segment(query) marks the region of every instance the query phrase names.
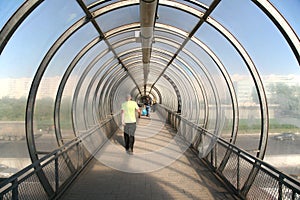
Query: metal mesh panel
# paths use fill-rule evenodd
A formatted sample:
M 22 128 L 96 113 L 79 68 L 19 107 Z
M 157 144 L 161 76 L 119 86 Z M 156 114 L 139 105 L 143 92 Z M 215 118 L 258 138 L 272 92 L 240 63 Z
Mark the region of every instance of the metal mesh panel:
M 69 168 L 67 162 L 66 164 L 66 160 L 68 163 L 69 158 L 68 154 L 64 154 L 64 155 L 59 157 L 58 160 L 58 165 L 59 173 L 58 171 L 59 181 L 59 185 L 63 184 L 71 175 L 71 170 Z M 69 163 L 70 167 L 72 164 L 70 161 Z
M 80 147 L 82 153 L 81 154 L 82 161 L 81 166 L 82 166 L 84 162 L 88 159 L 89 156 L 91 156 L 91 153 L 85 148 L 83 144 L 80 144 L 81 149 Z
M 225 146 L 219 145 L 217 143 L 216 148 L 217 154 L 216 165 L 217 165 L 216 167 L 218 168 L 223 160 L 224 157 L 226 152 L 227 148 L 223 147 Z
M 67 181 L 72 176 L 74 172 L 80 168 L 82 168 L 83 164 L 87 161 L 91 154 L 85 147 L 82 143 L 67 148 L 67 151 L 59 155 L 56 159 L 53 154 L 40 163 L 42 167 L 42 171 L 53 190 L 55 192 L 57 188 Z M 30 170 L 23 174 L 19 177 L 19 182 L 15 182 L 12 187 L 11 184 L 7 184 L 7 186 L 1 188 L 0 200 L 1 199 L 7 200 L 12 199 L 16 199 L 41 200 L 49 198 L 37 176 L 34 171 L 34 168 L 31 168 Z M 86 138 L 87 140 L 95 138 L 95 134 Z M 56 184 L 58 180 L 58 186 Z
M 278 199 L 278 193 L 279 195 L 278 188 L 279 188 L 278 181 L 270 175 L 260 170 L 254 181 L 247 195 L 247 199 L 272 199 Z
M 291 188 L 285 185 L 282 185 L 282 200 L 292 200 L 290 199 L 300 200 L 300 195 L 299 193 L 295 193 L 293 198 L 293 192 Z
M 199 137 L 200 134 L 198 130 L 194 128 L 193 127 L 191 134 L 191 138 L 190 143 L 191 141 L 192 146 L 196 148 L 195 145 L 197 144 Z
M 37 176 L 37 175 L 34 174 L 26 179 L 24 182 L 20 183 L 19 184 L 18 190 L 19 196 L 19 200 L 39 200 L 48 199 L 48 197 L 39 180 Z
M 237 178 L 238 164 L 237 166 L 238 161 L 238 157 L 237 155 L 232 153 L 229 158 L 227 163 L 223 171 L 223 174 L 227 179 L 233 186 L 237 187 Z
M 90 153 L 94 152 L 95 148 L 94 144 L 93 146 L 92 137 L 90 136 L 82 139 L 83 143 L 87 149 Z M 89 144 L 89 146 L 86 146 L 86 144 Z
M 250 172 L 253 166 L 253 164 L 244 159 L 243 160 L 240 156 L 240 161 L 239 174 L 240 178 L 239 176 L 239 185 L 242 186 L 244 185 L 250 174 Z
M 212 155 L 212 151 L 211 151 L 207 154 L 206 158 L 209 163 L 213 166 L 215 167 L 213 163 L 213 161 L 212 163 L 210 159 Z
M 194 133 L 194 128 L 190 126 L 187 126 L 186 129 L 186 133 L 185 131 L 184 136 L 185 140 L 191 144 L 192 144 L 192 142 L 194 135 L 193 137 Z
M 68 154 L 70 162 L 71 162 L 75 169 L 78 169 L 82 164 L 82 151 L 81 153 L 82 149 L 78 146 L 80 145 L 76 145 L 74 146 L 69 150 L 67 154 Z
M 89 151 L 84 147 L 82 143 L 81 142 L 78 146 L 78 153 L 79 151 L 78 158 L 78 167 L 80 168 L 90 155 Z
M 10 191 L 8 192 L 4 194 L 3 195 L 2 193 L 3 197 L 1 195 L 0 198 L 1 200 L 1 196 L 2 198 L 4 200 L 11 200 L 12 198 L 12 191 Z
M 54 161 L 50 163 L 48 163 L 45 167 L 44 165 L 43 170 L 45 174 L 45 175 L 47 178 L 53 190 L 55 189 L 55 163 Z

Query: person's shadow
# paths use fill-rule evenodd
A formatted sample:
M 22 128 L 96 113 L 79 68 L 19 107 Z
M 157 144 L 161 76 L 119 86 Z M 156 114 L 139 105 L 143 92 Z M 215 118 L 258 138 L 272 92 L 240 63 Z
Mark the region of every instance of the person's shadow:
M 124 147 L 125 148 L 124 138 L 123 137 L 123 133 L 121 134 L 115 134 L 117 133 L 113 134 L 112 138 L 111 136 L 111 141 L 113 141 L 113 143 L 118 144 Z

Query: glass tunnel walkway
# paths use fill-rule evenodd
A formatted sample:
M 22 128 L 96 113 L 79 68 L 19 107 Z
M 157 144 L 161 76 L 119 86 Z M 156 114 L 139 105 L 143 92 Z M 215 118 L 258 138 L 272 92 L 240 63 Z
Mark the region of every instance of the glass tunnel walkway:
M 13 0 L 1 0 L 0 6 L 0 199 L 128 199 L 122 193 L 129 190 L 129 197 L 136 199 L 300 199 L 300 63 L 299 18 L 300 2 L 296 0 L 158 0 Z M 144 116 L 139 119 L 134 154 L 128 156 L 123 146 L 120 108 L 128 93 L 143 107 L 145 97 L 157 102 L 150 118 Z

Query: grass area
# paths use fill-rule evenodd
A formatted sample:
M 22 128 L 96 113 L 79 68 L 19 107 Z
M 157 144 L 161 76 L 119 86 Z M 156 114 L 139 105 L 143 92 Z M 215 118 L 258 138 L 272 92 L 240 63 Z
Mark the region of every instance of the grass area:
M 239 125 L 238 130 L 239 134 L 243 134 L 260 133 L 261 129 L 261 122 L 259 119 L 253 120 L 254 119 L 249 120 L 245 119 L 241 119 L 240 121 L 239 119 Z M 285 123 L 281 123 L 276 119 L 270 119 L 269 122 L 269 133 L 275 133 L 292 132 L 294 133 L 299 132 L 300 134 L 300 127 L 298 127 L 292 124 Z M 230 134 L 231 128 L 232 127 L 227 127 L 229 128 L 223 129 L 223 134 Z

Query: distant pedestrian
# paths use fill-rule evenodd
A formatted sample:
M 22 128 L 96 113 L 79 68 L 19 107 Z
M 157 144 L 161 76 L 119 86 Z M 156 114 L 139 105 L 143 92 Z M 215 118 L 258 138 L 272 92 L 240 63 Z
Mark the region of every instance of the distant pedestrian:
M 136 113 L 137 111 L 139 116 L 140 114 L 140 110 L 138 104 L 134 101 L 132 101 L 132 99 L 131 95 L 127 95 L 126 102 L 122 103 L 121 110 L 121 116 L 122 124 L 124 127 L 124 136 L 125 148 L 128 153 L 131 154 L 133 153 L 133 148 L 135 139 L 136 123 Z
M 149 117 L 150 117 L 150 113 L 151 99 L 150 101 L 149 97 L 147 97 L 144 104 L 146 107 L 146 112 L 147 112 L 146 116 Z

